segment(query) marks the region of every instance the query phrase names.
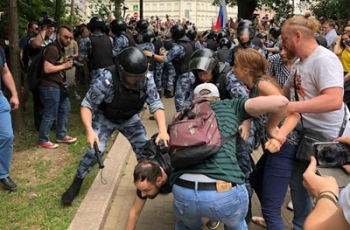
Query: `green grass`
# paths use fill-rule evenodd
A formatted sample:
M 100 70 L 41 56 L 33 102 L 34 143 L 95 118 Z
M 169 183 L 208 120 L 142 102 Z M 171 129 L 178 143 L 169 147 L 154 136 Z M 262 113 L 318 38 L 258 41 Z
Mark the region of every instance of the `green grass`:
M 71 98 L 71 112 L 68 127 L 68 134 L 77 137 L 78 141 L 70 145 L 61 144 L 58 150 L 52 150 L 38 149 L 36 146 L 38 134 L 34 129 L 32 118 L 32 109 L 31 100 L 29 98 L 26 113 L 26 121 L 28 124 L 28 128 L 15 137 L 13 158 L 10 175 L 17 184 L 18 188 L 16 192 L 9 192 L 0 188 L 0 229 L 12 230 L 25 229 L 55 229 L 60 230 L 67 229 L 85 195 L 92 183 L 98 171 L 96 165 L 85 179 L 80 193 L 74 201 L 72 206 L 65 206 L 61 204 L 61 195 L 70 185 L 74 177 L 79 162 L 82 155 L 86 149 L 86 138 L 84 128 L 81 122 L 80 115 L 80 102 Z M 115 134 L 109 142 L 106 149 L 109 150 L 116 136 Z M 51 131 L 51 140 L 55 141 L 55 133 Z M 79 95 L 84 95 L 81 90 Z

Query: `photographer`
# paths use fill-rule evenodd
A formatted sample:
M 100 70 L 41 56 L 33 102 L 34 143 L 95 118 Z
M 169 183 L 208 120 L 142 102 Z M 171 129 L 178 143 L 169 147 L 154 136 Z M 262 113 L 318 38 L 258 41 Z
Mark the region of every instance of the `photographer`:
M 33 60 L 35 56 L 39 55 L 43 48 L 49 44 L 53 42 L 53 37 L 55 30 L 56 22 L 49 18 L 49 17 L 44 11 L 42 20 L 38 22 L 39 33 L 35 36 L 29 39 L 27 47 L 28 52 L 29 60 L 27 65 L 29 66 L 32 64 L 31 60 Z M 32 93 L 33 97 L 33 110 L 34 124 L 38 131 L 41 123 L 43 110 L 43 106 L 42 102 L 40 98 L 40 93 L 38 88 L 34 89 L 30 89 Z M 28 75 L 28 81 L 30 82 L 35 76 Z
M 67 47 L 73 38 L 72 29 L 67 26 L 63 25 L 58 29 L 57 40 L 46 48 L 44 54 L 44 62 L 43 69 L 44 75 L 41 81 L 39 89 L 40 91 L 40 95 L 44 105 L 44 109 L 43 118 L 39 130 L 38 147 L 41 147 L 50 149 L 57 148 L 59 145 L 50 142 L 50 127 L 57 118 L 56 141 L 62 143 L 74 143 L 77 139 L 67 135 L 67 124 L 70 111 L 70 103 L 64 83 L 65 81 L 65 70 L 73 68 L 73 60 L 66 60 L 64 47 Z

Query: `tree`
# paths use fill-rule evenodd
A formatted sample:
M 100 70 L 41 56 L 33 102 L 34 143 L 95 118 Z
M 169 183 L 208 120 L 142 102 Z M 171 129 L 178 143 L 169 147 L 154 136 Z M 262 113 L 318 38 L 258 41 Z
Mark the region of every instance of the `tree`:
M 23 95 L 19 92 L 21 92 L 21 77 L 20 68 L 21 70 L 19 59 L 19 48 L 18 43 L 19 45 L 18 20 L 18 16 L 17 1 L 7 0 L 8 7 L 7 8 L 9 25 L 9 29 L 12 33 L 9 33 L 9 46 L 10 52 L 11 68 L 11 72 L 13 76 L 15 83 L 17 91 L 19 95 L 20 105 L 23 101 Z M 25 129 L 24 114 L 23 106 L 20 106 L 20 109 L 12 113 L 13 128 L 15 132 L 17 132 Z
M 310 11 L 318 18 L 322 18 L 320 17 L 332 19 L 338 22 L 339 26 L 344 25 L 350 18 L 350 1 L 348 0 L 321 0 L 311 6 Z

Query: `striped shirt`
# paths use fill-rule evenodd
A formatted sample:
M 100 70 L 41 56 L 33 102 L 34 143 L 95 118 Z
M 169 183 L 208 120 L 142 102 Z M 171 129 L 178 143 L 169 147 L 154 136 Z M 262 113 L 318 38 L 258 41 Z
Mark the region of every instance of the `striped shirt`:
M 218 153 L 207 159 L 204 162 L 189 168 L 173 171 L 170 177 L 170 183 L 173 184 L 176 179 L 181 175 L 185 173 L 196 174 L 204 174 L 209 177 L 214 179 L 221 180 L 238 184 L 243 184 L 245 181 L 245 176 L 238 164 L 236 156 L 236 137 L 221 146 Z M 250 115 L 245 110 L 244 106 L 248 98 L 241 99 L 230 99 L 215 101 L 211 103 L 212 108 L 216 115 L 220 132 L 221 132 L 222 137 L 228 137 L 237 134 L 239 126 L 243 120 L 250 118 Z

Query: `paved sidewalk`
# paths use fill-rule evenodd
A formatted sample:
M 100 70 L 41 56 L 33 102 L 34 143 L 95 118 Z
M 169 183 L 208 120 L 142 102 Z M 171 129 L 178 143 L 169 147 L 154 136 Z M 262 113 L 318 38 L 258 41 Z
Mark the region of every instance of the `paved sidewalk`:
M 125 138 L 119 135 L 111 150 L 108 154 L 105 160 L 105 170 L 103 174 L 108 181 L 108 185 L 101 185 L 100 174 L 98 174 L 81 205 L 69 228 L 72 230 L 78 230 L 82 229 L 87 230 L 124 230 L 128 213 L 133 201 L 136 190 L 133 183 L 133 170 L 136 163 L 136 158 Z M 159 195 L 156 199 L 147 201 L 137 225 L 136 230 L 170 230 L 174 229 L 174 224 L 176 220 L 172 212 L 172 194 L 167 195 Z M 150 115 L 148 109 L 142 115 L 142 119 L 145 125 L 149 137 L 158 131 L 155 121 L 148 120 Z M 285 208 L 290 199 L 288 193 L 282 210 L 282 214 L 285 222 L 285 229 L 292 229 L 291 226 L 292 213 Z M 171 99 L 162 99 L 166 112 L 167 122 L 169 123 L 175 111 L 173 98 Z M 260 215 L 261 211 L 259 202 L 255 194 L 252 201 L 253 209 L 253 215 Z M 265 228 L 249 223 L 249 230 L 261 230 Z M 253 156 L 255 161 L 261 156 L 261 151 L 254 151 Z M 221 224 L 218 230 L 224 230 Z

